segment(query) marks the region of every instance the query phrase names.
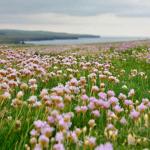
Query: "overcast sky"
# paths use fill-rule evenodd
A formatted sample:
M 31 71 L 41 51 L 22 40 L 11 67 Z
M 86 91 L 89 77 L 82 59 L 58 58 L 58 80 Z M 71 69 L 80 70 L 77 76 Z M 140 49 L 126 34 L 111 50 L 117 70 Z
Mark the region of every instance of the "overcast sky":
M 108 36 L 150 36 L 150 0 L 0 0 L 0 28 L 6 29 L 14 29 L 37 30 L 45 30 L 61 32 L 78 33 L 84 33 L 101 35 Z

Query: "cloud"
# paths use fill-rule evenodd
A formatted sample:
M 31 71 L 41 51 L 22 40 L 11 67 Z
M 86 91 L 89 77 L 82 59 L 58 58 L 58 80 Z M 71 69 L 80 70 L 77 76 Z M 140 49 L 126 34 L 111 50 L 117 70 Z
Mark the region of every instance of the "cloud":
M 123 0 L 125 1 L 117 0 L 32 0 L 28 1 L 22 0 L 0 0 L 0 13 L 3 14 L 23 14 L 44 13 L 59 13 L 76 16 L 89 16 L 101 14 L 112 14 L 122 16 L 142 16 L 140 17 L 146 16 L 150 16 L 150 1 L 148 0 Z
M 149 25 L 150 27 L 150 19 L 147 17 L 142 18 L 140 17 L 132 17 L 134 18 L 128 17 L 121 17 L 111 14 L 104 14 L 92 16 L 72 16 L 64 14 L 48 13 L 40 13 L 42 14 L 24 15 L 15 15 L 14 18 L 10 18 L 7 16 L 10 21 L 10 22 L 7 20 L 3 20 L 3 23 L 0 24 L 0 28 L 12 28 L 16 29 L 35 30 L 46 30 L 60 32 L 81 33 L 85 33 L 108 36 L 149 36 L 150 34 Z M 17 22 L 11 20 L 18 20 Z M 4 18 L 6 17 L 5 15 Z
M 150 27 L 150 1 L 148 0 L 87 0 L 32 0 L 28 1 L 22 0 L 0 0 L 0 28 L 8 28 L 32 30 L 47 30 L 59 32 L 82 33 L 96 34 L 105 35 L 111 35 L 122 36 L 120 35 L 129 36 L 149 36 L 150 34 L 149 25 Z

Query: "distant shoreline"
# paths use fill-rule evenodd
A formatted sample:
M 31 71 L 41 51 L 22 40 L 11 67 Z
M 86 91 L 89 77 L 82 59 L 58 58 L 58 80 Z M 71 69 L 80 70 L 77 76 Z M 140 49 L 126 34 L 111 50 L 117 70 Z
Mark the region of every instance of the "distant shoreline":
M 138 38 L 134 37 L 136 38 L 130 37 L 102 37 L 98 38 L 94 37 L 96 38 L 91 37 L 93 38 L 88 37 L 90 38 L 85 38 L 69 39 L 63 39 L 47 40 L 39 40 L 29 41 L 25 41 L 24 44 L 42 45 L 77 45 L 75 44 L 79 45 L 86 44 L 91 44 L 106 43 L 122 42 L 128 42 L 132 41 L 145 40 L 145 38 L 140 38 L 136 37 Z
M 46 31 L 30 31 L 26 30 L 28 31 L 22 30 L 11 30 L 5 29 L 7 30 L 0 30 L 0 43 L 5 44 L 9 43 L 16 44 L 24 44 L 25 41 L 35 41 L 52 40 L 58 40 L 56 39 L 63 40 L 71 39 L 88 38 L 100 38 L 100 36 L 98 35 L 82 34 L 63 33 Z

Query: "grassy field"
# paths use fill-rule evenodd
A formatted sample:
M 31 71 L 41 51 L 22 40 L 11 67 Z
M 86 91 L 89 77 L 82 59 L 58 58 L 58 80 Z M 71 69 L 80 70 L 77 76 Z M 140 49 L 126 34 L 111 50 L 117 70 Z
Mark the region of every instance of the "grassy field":
M 111 47 L 106 49 L 100 48 L 92 51 L 87 48 L 83 49 L 78 48 L 67 50 L 46 53 L 46 51 L 42 52 L 40 47 L 40 51 L 32 53 L 30 51 L 35 50 L 35 47 L 26 47 L 22 48 L 13 46 L 11 47 L 1 47 L 0 52 L 0 140 L 0 150 L 21 150 L 25 149 L 44 150 L 110 150 L 150 150 L 150 59 L 150 51 L 146 45 L 135 46 L 121 48 Z

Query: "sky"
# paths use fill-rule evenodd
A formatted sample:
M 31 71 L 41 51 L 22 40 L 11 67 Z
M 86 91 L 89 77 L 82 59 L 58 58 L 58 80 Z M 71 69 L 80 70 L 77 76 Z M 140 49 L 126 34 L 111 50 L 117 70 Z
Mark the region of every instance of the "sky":
M 80 33 L 93 34 L 97 35 L 106 36 L 150 36 L 150 0 L 0 0 L 0 29 L 13 29 L 36 30 L 53 31 L 57 32 Z

